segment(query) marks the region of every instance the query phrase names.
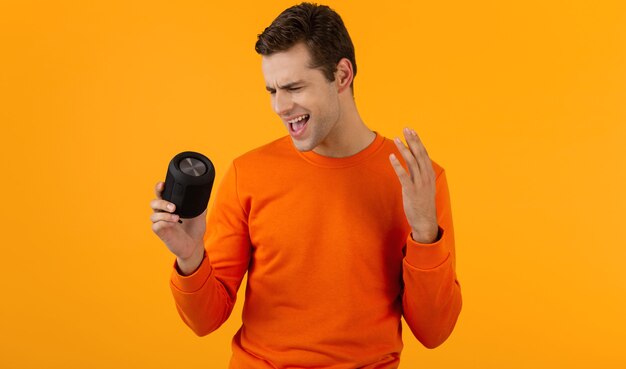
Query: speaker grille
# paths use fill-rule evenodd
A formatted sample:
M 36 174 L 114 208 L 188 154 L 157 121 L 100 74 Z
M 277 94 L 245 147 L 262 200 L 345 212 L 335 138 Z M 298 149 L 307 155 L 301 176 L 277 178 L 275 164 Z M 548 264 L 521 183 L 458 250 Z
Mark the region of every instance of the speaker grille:
M 189 158 L 182 159 L 179 165 L 180 170 L 185 174 L 196 177 L 201 176 L 207 171 L 206 165 L 201 161 L 192 157 L 187 157 Z

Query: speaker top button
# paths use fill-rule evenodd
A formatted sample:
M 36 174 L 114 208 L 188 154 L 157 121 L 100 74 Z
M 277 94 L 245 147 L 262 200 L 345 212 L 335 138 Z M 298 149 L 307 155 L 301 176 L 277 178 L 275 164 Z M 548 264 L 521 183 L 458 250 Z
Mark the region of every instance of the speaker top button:
M 206 173 L 207 169 L 206 165 L 201 161 L 195 158 L 191 157 L 187 157 L 180 161 L 179 166 L 180 170 L 185 174 L 196 177 L 201 176 Z

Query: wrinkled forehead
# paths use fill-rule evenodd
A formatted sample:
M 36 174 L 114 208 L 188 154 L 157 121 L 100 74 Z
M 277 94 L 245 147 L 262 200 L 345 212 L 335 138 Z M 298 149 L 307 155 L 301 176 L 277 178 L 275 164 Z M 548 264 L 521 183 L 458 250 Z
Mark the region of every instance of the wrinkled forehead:
M 310 67 L 310 59 L 309 52 L 303 44 L 298 44 L 293 47 L 285 51 L 277 52 L 266 56 L 262 56 L 262 69 L 265 81 L 267 86 L 274 87 L 277 85 L 284 85 L 297 80 L 308 80 L 315 77 L 315 75 L 321 73 L 319 70 Z

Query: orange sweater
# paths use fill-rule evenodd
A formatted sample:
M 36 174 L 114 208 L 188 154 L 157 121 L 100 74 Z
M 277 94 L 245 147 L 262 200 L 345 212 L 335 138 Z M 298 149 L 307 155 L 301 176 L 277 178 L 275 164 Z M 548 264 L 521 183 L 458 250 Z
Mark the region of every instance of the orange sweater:
M 452 331 L 461 309 L 461 294 L 455 271 L 454 237 L 448 189 L 444 170 L 433 162 L 436 178 L 436 202 L 440 237 L 432 244 L 420 244 L 412 240 L 403 209 L 401 187 L 388 158 L 392 152 L 401 157 L 392 141 L 378 134 L 374 142 L 361 152 L 346 158 L 323 157 L 313 152 L 298 152 L 287 136 L 252 151 L 234 160 L 215 195 L 214 203 L 209 214 L 205 239 L 205 257 L 199 268 L 190 276 L 179 275 L 174 264 L 170 285 L 180 317 L 199 336 L 205 335 L 217 329 L 230 316 L 244 273 L 248 275 L 241 327 L 233 339 L 230 368 L 397 368 L 402 348 L 401 321 L 402 315 L 416 338 L 427 347 L 434 347 L 442 343 Z

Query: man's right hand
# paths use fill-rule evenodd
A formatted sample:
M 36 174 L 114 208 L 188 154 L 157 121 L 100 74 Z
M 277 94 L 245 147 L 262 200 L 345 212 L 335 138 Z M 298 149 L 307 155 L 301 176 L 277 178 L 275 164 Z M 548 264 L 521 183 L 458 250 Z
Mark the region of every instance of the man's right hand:
M 168 248 L 177 258 L 178 269 L 185 275 L 192 274 L 200 265 L 204 256 L 204 250 L 203 239 L 206 227 L 206 210 L 199 216 L 182 221 L 179 216 L 173 213 L 175 210 L 175 204 L 162 199 L 162 192 L 164 188 L 164 182 L 158 182 L 155 187 L 156 199 L 152 200 L 150 204 L 153 211 L 151 215 L 152 229 L 157 236 L 163 241 Z

